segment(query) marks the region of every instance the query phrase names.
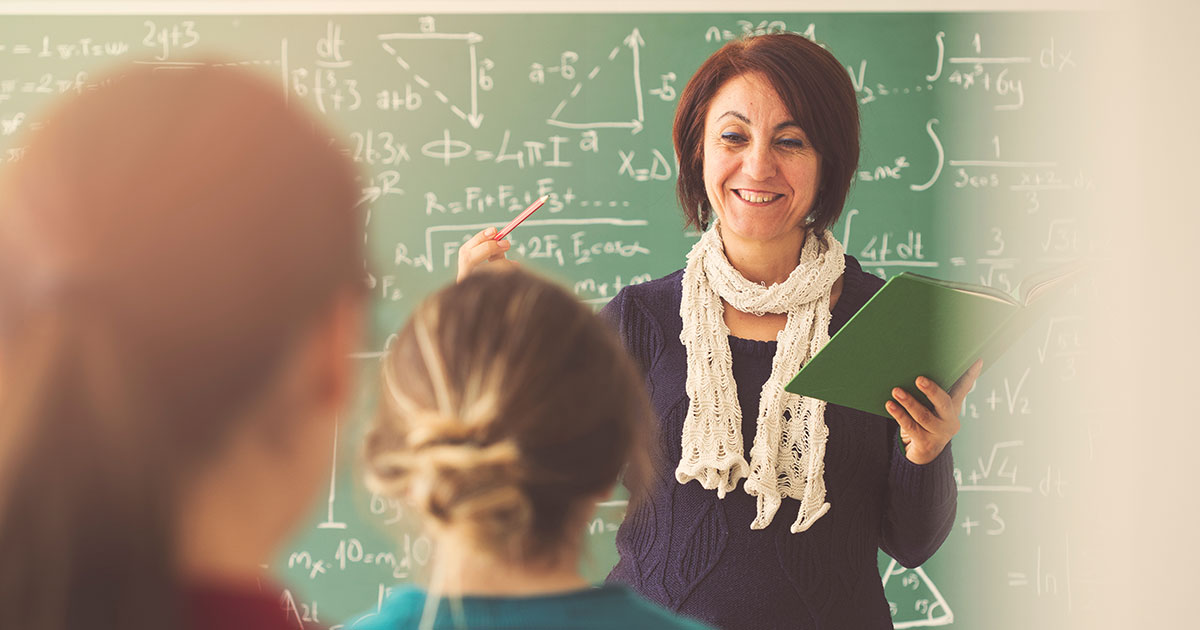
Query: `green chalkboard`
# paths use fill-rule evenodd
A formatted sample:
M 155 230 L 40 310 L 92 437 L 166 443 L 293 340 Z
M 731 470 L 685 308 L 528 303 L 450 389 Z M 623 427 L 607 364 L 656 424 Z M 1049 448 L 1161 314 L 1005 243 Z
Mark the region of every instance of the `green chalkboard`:
M 820 14 L 382 15 L 6 16 L 0 20 L 0 169 L 21 157 L 16 132 L 37 125 L 46 104 L 61 93 L 87 89 L 118 64 L 149 64 L 174 73 L 213 59 L 255 68 L 329 120 L 365 173 L 362 183 L 374 294 L 371 337 L 360 355 L 362 393 L 340 431 L 330 424 L 330 486 L 301 530 L 270 569 L 290 586 L 284 603 L 297 619 L 334 625 L 374 607 L 391 584 L 420 578 L 435 551 L 400 504 L 363 490 L 355 460 L 363 424 L 374 404 L 379 354 L 420 298 L 454 279 L 456 245 L 481 227 L 503 224 L 532 199 L 550 193 L 550 203 L 513 234 L 513 258 L 551 275 L 598 309 L 624 286 L 676 271 L 697 234 L 684 232 L 674 195 L 676 168 L 669 130 L 680 91 L 699 64 L 725 41 L 748 34 L 790 30 L 821 41 L 844 63 L 861 96 L 863 148 L 860 170 L 836 235 L 870 272 L 885 276 L 905 270 L 1010 289 L 1027 273 L 1080 254 L 1088 246 L 1081 210 L 1098 194 L 1090 156 L 1076 148 L 1088 134 L 1086 73 L 1096 71 L 1097 45 L 1085 36 L 1092 17 L 1080 14 Z M 1061 457 L 1078 446 L 1038 420 L 1057 413 L 1054 394 L 1073 378 L 1079 317 L 1067 305 L 1035 329 L 981 380 L 964 411 L 964 428 L 954 445 L 961 491 L 958 521 L 944 548 L 921 570 L 906 571 L 881 554 L 880 570 L 897 628 L 946 625 L 968 628 L 1052 627 L 1079 605 L 1080 587 L 1071 583 L 1066 479 L 1082 477 Z M 616 560 L 613 539 L 625 507 L 619 497 L 601 506 L 589 528 L 586 575 L 600 581 Z

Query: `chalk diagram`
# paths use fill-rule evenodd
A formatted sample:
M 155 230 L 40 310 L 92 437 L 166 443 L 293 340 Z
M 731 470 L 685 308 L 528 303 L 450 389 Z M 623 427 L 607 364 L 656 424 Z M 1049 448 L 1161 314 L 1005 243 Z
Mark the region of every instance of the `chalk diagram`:
M 413 80 L 426 90 L 430 91 L 440 102 L 449 107 L 450 111 L 477 130 L 480 126 L 484 117 L 478 110 L 478 93 L 481 83 L 488 84 L 492 80 L 481 71 L 481 65 L 478 59 L 476 45 L 484 39 L 481 35 L 473 32 L 463 33 L 450 33 L 423 32 L 419 33 L 395 33 L 381 34 L 377 37 L 383 49 L 405 70 L 411 73 Z M 469 69 L 462 73 L 468 75 L 470 107 L 462 107 L 451 101 L 445 90 L 436 87 L 422 75 L 417 73 L 392 42 L 411 41 L 461 41 L 465 46 Z M 452 61 L 440 55 L 421 55 L 413 58 L 434 59 L 448 62 Z M 453 78 L 450 72 L 433 75 L 440 81 Z M 489 65 L 491 61 L 484 59 L 483 66 Z
M 640 74 L 640 48 L 646 44 L 638 29 L 634 28 L 621 44 L 614 47 L 607 56 L 607 61 L 592 67 L 585 79 L 575 83 L 568 96 L 560 101 L 546 122 L 554 126 L 571 129 L 620 128 L 628 128 L 632 134 L 638 134 L 644 127 L 644 106 Z M 636 113 L 632 115 L 629 120 L 605 121 L 572 121 L 569 116 L 564 116 L 564 111 L 579 95 L 603 70 L 615 65 L 617 58 L 623 53 L 622 48 L 630 49 L 634 101 L 636 105 Z
M 888 598 L 893 611 L 893 624 L 896 629 L 943 626 L 951 624 L 954 620 L 953 612 L 936 586 L 921 566 L 910 570 L 900 565 L 893 558 L 882 578 L 884 588 L 886 593 L 891 578 L 897 578 L 892 590 L 904 592 L 906 601 L 911 595 L 916 597 L 914 606 L 899 607 Z

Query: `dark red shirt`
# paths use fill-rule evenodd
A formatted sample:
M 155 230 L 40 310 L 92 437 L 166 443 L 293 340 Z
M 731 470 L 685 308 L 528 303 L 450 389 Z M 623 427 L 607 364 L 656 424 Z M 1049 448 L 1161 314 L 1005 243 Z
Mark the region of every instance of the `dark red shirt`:
M 195 630 L 310 630 L 318 626 L 302 621 L 302 616 L 294 604 L 289 606 L 289 598 L 283 595 L 283 589 L 267 580 L 256 584 L 247 584 L 204 582 L 193 582 L 186 585 L 184 591 L 184 600 L 188 616 L 192 621 L 191 627 Z

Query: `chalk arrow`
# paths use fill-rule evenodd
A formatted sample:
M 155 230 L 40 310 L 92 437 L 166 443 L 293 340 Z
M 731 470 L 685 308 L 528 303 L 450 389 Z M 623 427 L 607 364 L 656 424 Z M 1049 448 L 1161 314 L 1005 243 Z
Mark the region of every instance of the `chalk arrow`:
M 640 47 L 645 45 L 645 42 L 641 35 L 639 30 L 635 27 L 629 36 L 624 40 L 624 44 L 632 50 L 633 54 L 633 76 L 638 115 L 637 116 L 638 121 L 644 121 L 644 112 L 642 90 L 640 78 L 640 58 L 639 53 Z M 637 134 L 641 129 L 640 124 L 632 133 Z
M 639 132 L 643 129 L 644 125 L 641 121 L 635 119 L 627 122 L 605 122 L 583 123 L 573 123 L 560 121 L 552 119 L 546 119 L 547 124 L 564 128 L 575 129 L 617 128 L 627 128 L 631 129 L 631 134 L 635 134 Z
M 630 47 L 631 49 L 635 49 L 639 46 L 644 46 L 645 42 L 640 33 L 639 29 L 635 27 L 631 33 L 624 40 L 624 44 Z

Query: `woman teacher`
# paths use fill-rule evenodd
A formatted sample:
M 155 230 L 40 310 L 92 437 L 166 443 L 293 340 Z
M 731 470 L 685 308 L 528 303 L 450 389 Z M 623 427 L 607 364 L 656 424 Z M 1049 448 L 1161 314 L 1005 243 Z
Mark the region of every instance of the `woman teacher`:
M 839 218 L 859 158 L 859 126 L 856 93 L 842 64 L 826 49 L 796 34 L 775 34 L 730 42 L 703 63 L 682 93 L 672 132 L 680 167 L 676 190 L 688 224 L 704 230 L 681 271 L 622 291 L 603 309 L 645 375 L 658 422 L 658 466 L 641 505 L 626 516 L 616 537 L 620 561 L 608 577 L 673 610 L 726 629 L 803 628 L 892 628 L 877 565 L 878 548 L 910 568 L 920 565 L 935 552 L 952 528 L 957 503 L 949 439 L 959 430 L 958 409 L 982 367 L 978 362 L 947 392 L 924 378 L 915 384 L 934 404 L 930 410 L 896 387 L 886 409 L 896 422 L 783 391 L 786 383 L 883 284 L 848 255 L 828 230 Z M 460 255 L 460 269 L 503 254 L 489 242 L 472 239 Z

